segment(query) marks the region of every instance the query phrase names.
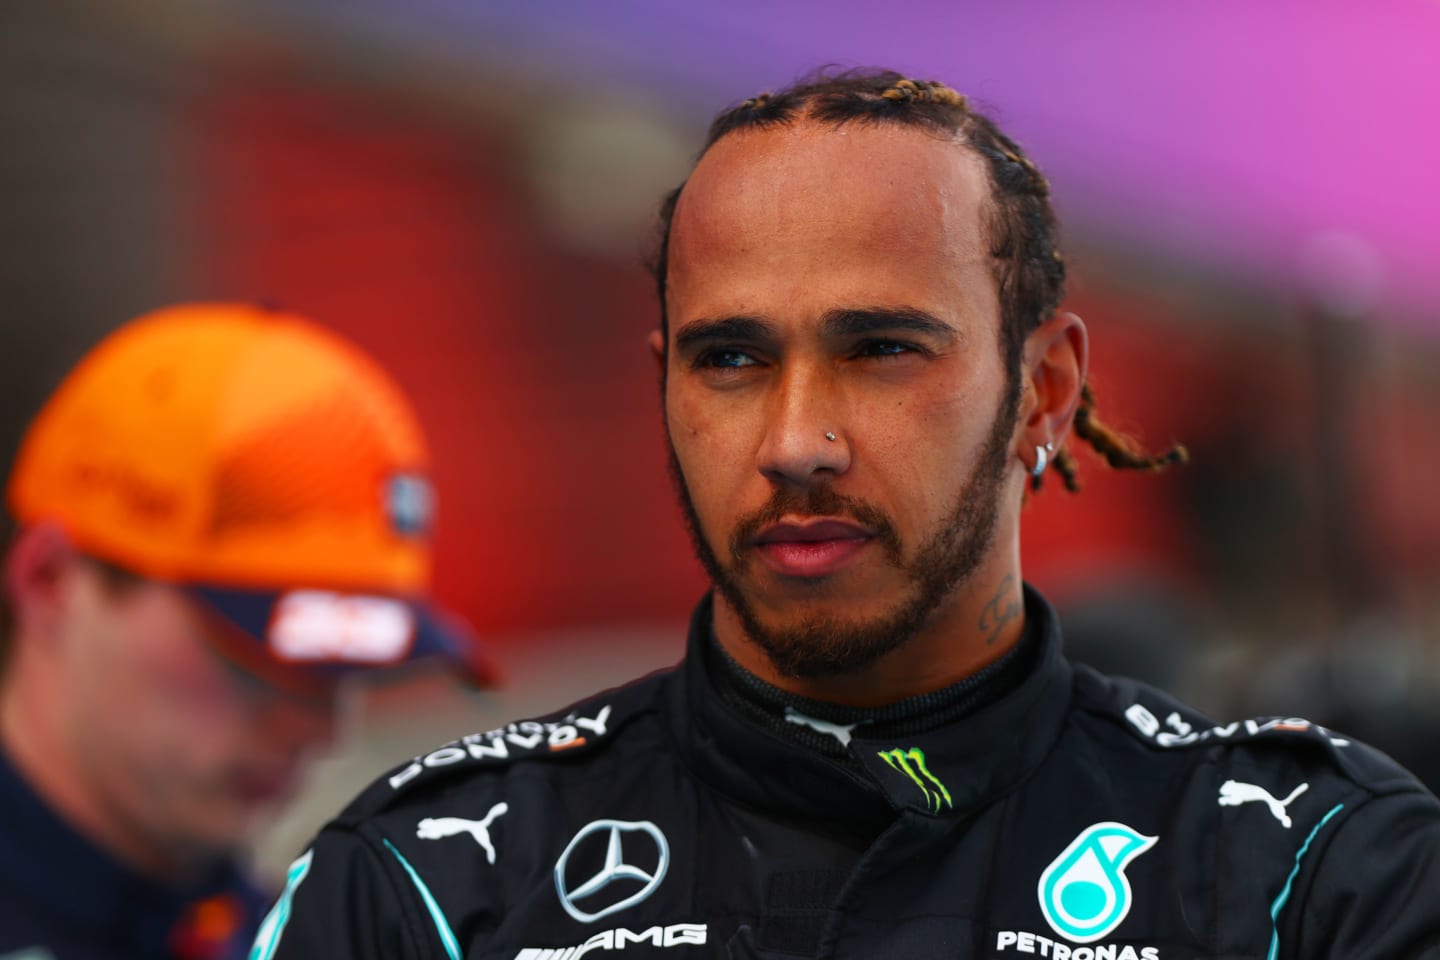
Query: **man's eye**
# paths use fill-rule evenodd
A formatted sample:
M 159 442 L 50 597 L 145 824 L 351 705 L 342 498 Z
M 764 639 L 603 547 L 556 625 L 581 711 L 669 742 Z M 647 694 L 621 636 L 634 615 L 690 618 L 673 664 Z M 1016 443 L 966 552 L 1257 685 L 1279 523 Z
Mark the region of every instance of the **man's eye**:
M 757 365 L 757 361 L 747 353 L 737 350 L 710 350 L 697 357 L 695 363 L 696 368 L 709 368 L 732 369 Z
M 899 356 L 907 353 L 916 352 L 916 347 L 911 344 L 890 340 L 875 340 L 861 343 L 857 350 L 857 355 L 864 357 L 884 357 Z

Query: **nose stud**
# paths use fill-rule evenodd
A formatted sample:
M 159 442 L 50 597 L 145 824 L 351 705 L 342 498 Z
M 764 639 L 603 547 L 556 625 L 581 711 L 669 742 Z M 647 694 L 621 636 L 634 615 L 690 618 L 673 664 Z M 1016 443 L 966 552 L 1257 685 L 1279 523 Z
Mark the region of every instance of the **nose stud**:
M 832 442 L 836 440 L 836 435 L 832 432 L 826 432 L 824 435 L 826 440 Z

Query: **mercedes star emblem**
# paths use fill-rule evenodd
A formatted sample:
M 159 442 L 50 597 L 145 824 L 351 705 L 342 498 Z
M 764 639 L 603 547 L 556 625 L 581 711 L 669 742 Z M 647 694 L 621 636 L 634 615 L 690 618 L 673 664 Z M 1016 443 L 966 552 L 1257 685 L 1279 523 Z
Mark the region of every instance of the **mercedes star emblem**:
M 556 863 L 554 873 L 555 883 L 560 902 L 569 915 L 582 922 L 589 923 L 644 901 L 659 887 L 668 869 L 669 851 L 667 839 L 656 825 L 647 821 L 633 822 L 605 819 L 592 822 L 580 830 L 570 842 Z M 572 889 L 567 884 L 566 867 L 573 852 L 588 838 L 601 833 L 608 834 L 608 843 L 603 864 L 599 871 Z M 653 873 L 626 861 L 622 835 L 637 833 L 649 836 L 658 854 Z M 619 880 L 635 880 L 644 884 L 641 888 L 616 902 L 588 911 L 577 905 L 577 901 L 586 901 Z

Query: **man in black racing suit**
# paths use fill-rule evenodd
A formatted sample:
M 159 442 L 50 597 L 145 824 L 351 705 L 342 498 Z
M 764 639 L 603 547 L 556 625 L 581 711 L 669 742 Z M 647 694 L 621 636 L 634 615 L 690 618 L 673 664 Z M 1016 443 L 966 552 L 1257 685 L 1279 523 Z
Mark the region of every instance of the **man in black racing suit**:
M 1063 280 L 1046 183 L 1018 147 L 950 88 L 879 71 L 814 78 L 722 113 L 691 176 L 665 205 L 658 271 L 663 323 L 655 336 L 674 471 L 697 550 L 716 588 L 696 609 L 682 665 L 550 716 L 463 738 L 396 768 L 331 823 L 293 866 L 251 957 L 577 959 L 581 957 L 894 958 L 1048 957 L 1056 960 L 1440 957 L 1440 802 L 1376 751 L 1296 717 L 1216 724 L 1155 690 L 1067 663 L 1055 612 L 1019 579 L 1018 520 L 1026 481 L 1035 489 L 1052 463 L 1072 488 L 1074 465 L 1062 445 L 1070 428 L 1120 466 L 1159 466 L 1098 422 L 1084 381 L 1088 346 L 1082 321 L 1057 311 Z

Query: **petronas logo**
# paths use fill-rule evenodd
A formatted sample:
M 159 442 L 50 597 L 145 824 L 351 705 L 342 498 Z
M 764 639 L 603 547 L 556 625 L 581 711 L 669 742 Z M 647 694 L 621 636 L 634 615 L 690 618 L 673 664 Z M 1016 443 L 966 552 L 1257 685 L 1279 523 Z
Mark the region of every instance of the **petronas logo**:
M 1101 822 L 1086 828 L 1042 873 L 1038 887 L 1040 907 L 1046 920 L 1058 934 L 1073 942 L 1087 943 L 1103 938 L 1116 929 L 1128 914 L 1132 903 L 1131 887 L 1124 871 L 1131 861 L 1151 848 L 1159 838 L 1145 836 L 1119 822 Z
M 894 769 L 908 776 L 924 794 L 929 808 L 936 813 L 943 807 L 954 808 L 950 793 L 943 783 L 928 769 L 924 752 L 918 748 L 912 748 L 908 750 L 894 749 L 880 752 L 878 756 Z

